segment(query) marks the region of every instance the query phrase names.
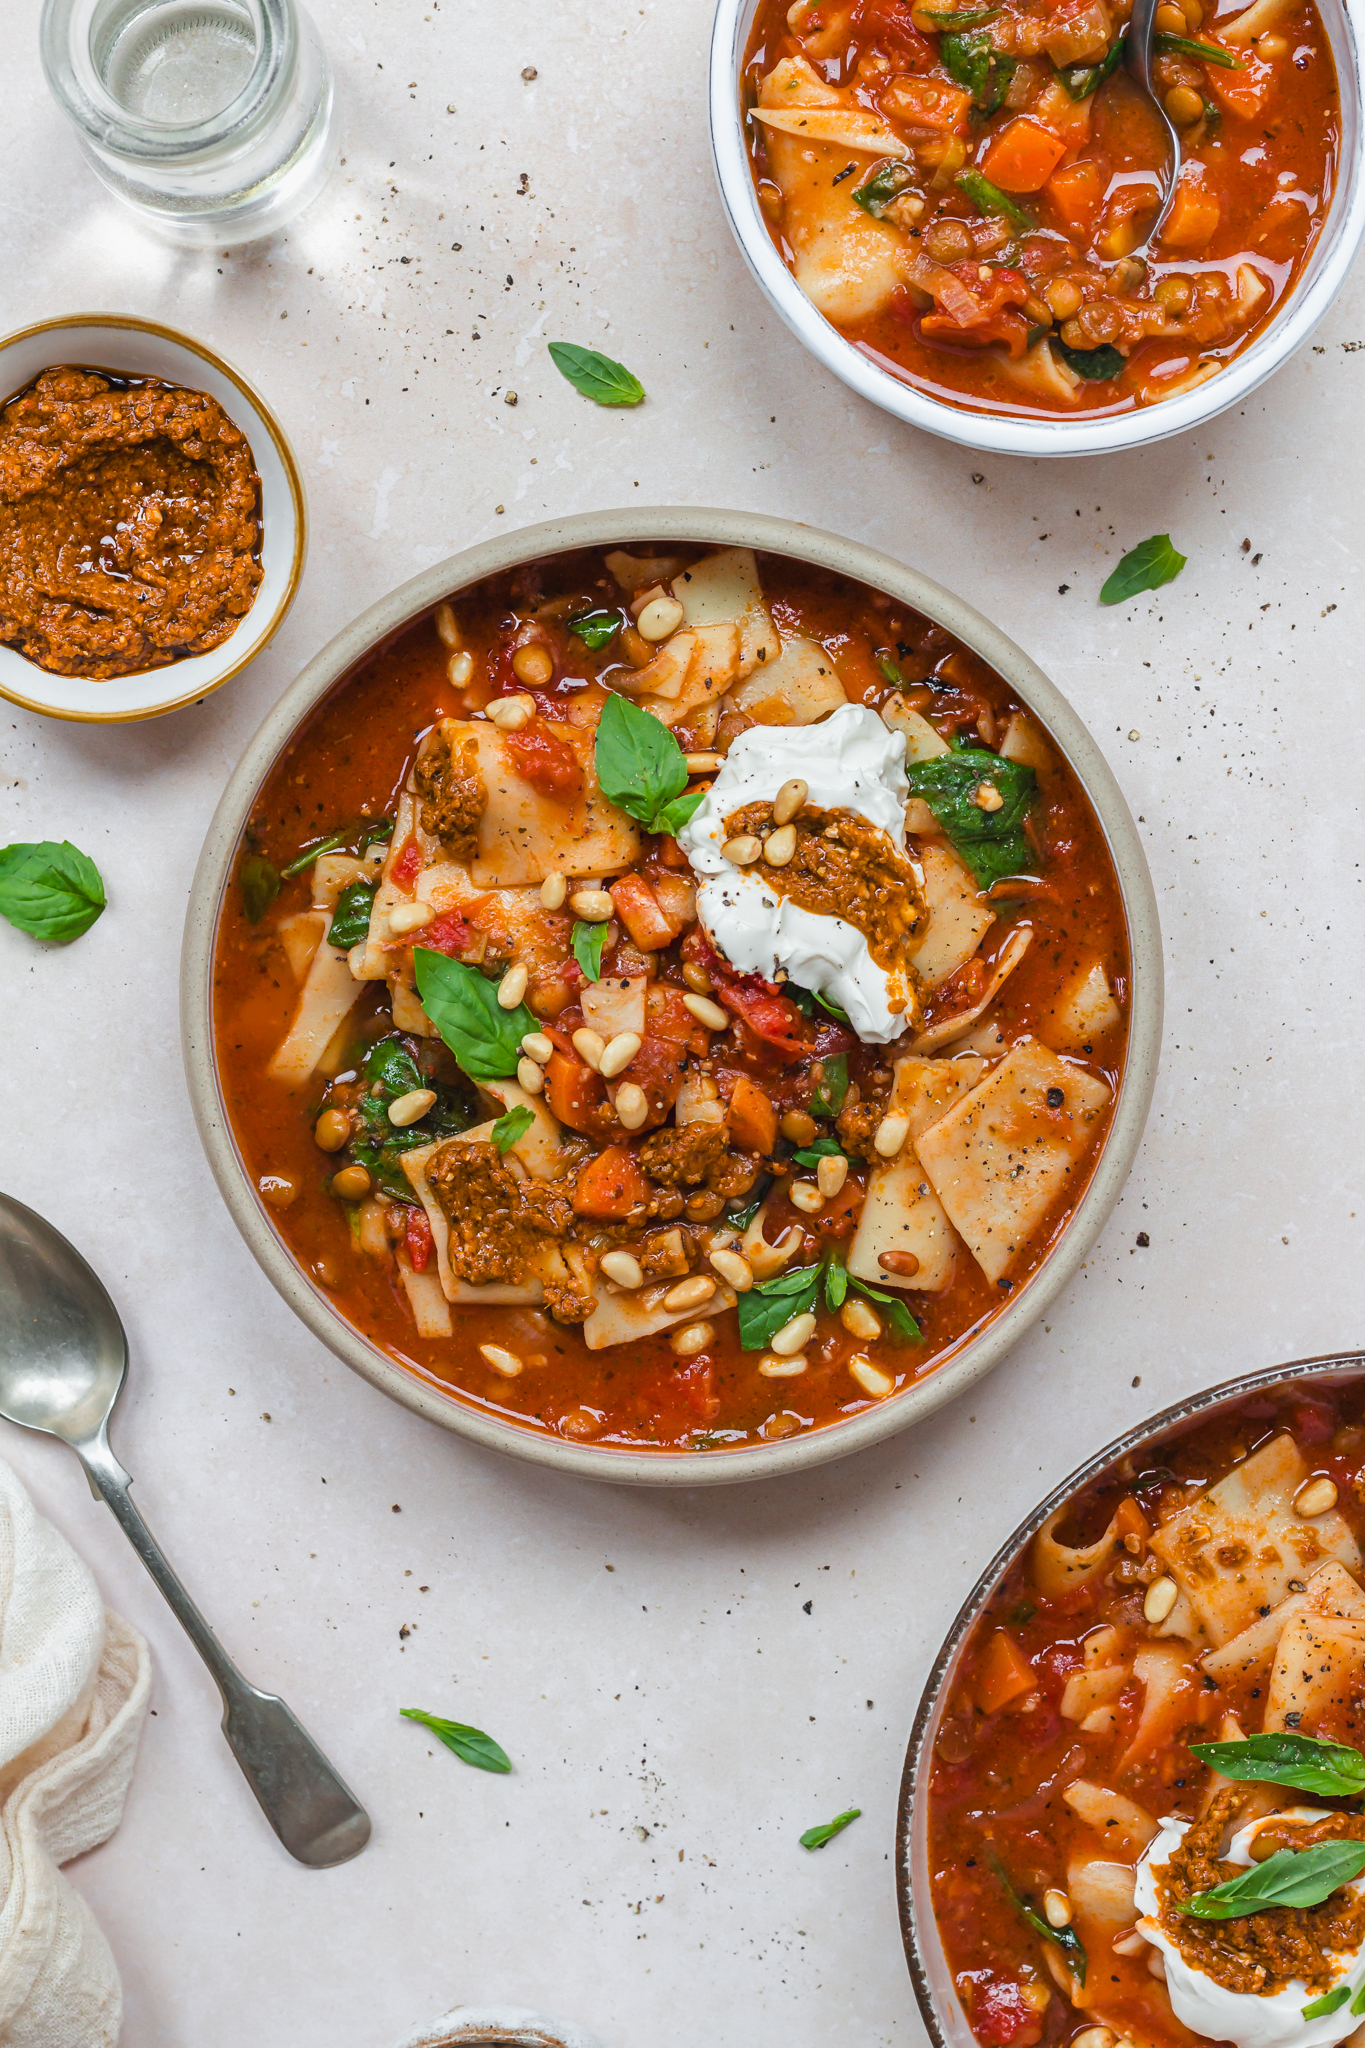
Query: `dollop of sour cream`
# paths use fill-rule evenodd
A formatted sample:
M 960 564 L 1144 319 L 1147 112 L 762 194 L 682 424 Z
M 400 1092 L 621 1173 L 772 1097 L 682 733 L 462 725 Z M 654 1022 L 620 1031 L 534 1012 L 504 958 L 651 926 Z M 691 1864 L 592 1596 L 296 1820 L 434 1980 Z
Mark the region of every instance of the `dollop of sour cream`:
M 808 802 L 821 808 L 853 810 L 883 831 L 903 850 L 908 786 L 904 767 L 905 741 L 867 707 L 848 704 L 814 727 L 752 727 L 733 742 L 709 792 L 678 836 L 694 870 L 702 878 L 697 911 L 707 936 L 737 971 L 776 980 L 783 975 L 843 1008 L 860 1040 L 888 1044 L 906 1030 L 906 1014 L 890 1006 L 896 995 L 887 972 L 874 961 L 862 932 L 842 918 L 809 912 L 774 889 L 762 863 L 742 869 L 724 858 L 725 819 L 749 803 L 773 800 L 784 783 L 798 777 L 808 783 Z
M 1138 1863 L 1134 1898 L 1141 1914 L 1137 1930 L 1164 1954 L 1166 1965 L 1166 1985 L 1174 2015 L 1193 2031 L 1211 2040 L 1234 2042 L 1237 2048 L 1333 2048 L 1361 2025 L 1360 2015 L 1350 2012 L 1355 1993 L 1365 1984 L 1365 1948 L 1329 1956 L 1335 1969 L 1332 1990 L 1345 1984 L 1353 1995 L 1334 2012 L 1306 2021 L 1303 2010 L 1323 1995 L 1296 1979 L 1273 1994 L 1235 1993 L 1192 1965 L 1162 1928 L 1154 1870 L 1163 1867 L 1191 1823 L 1173 1816 L 1163 1819 L 1159 1831 Z M 1250 1845 L 1258 1829 L 1270 1820 L 1309 1823 L 1327 1817 L 1325 1809 L 1298 1806 L 1251 1822 L 1234 1834 L 1225 1860 L 1250 1867 Z M 1358 1895 L 1365 1886 L 1365 1878 L 1352 1883 L 1349 1889 Z

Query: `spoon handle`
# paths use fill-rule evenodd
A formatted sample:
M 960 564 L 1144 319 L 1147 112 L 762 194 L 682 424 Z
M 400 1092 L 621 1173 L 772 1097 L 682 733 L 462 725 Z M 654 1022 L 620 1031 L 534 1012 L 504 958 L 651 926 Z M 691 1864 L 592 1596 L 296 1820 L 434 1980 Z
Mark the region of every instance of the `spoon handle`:
M 370 1838 L 370 1817 L 283 1700 L 251 1685 L 236 1668 L 167 1560 L 129 1496 L 130 1477 L 117 1461 L 102 1430 L 99 1437 L 75 1446 L 90 1477 L 214 1677 L 224 1702 L 223 1728 L 227 1740 L 265 1816 L 288 1852 L 303 1864 L 319 1869 L 345 1862 L 360 1852 Z

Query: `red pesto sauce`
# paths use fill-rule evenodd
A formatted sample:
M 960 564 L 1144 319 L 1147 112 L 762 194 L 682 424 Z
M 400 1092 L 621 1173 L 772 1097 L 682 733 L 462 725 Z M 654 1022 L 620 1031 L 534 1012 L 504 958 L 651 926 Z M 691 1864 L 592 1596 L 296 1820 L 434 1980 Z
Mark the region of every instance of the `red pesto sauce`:
M 1037 1911 L 1049 1886 L 1065 1891 L 1071 1853 L 1101 1854 L 1095 1836 L 1061 1799 L 1062 1788 L 1079 1777 L 1115 1789 L 1153 1815 L 1197 1815 L 1210 1772 L 1189 1754 L 1188 1743 L 1218 1739 L 1224 1714 L 1233 1712 L 1248 1735 L 1262 1727 L 1265 1670 L 1216 1685 L 1196 1668 L 1170 1736 L 1121 1769 L 1139 1719 L 1144 1687 L 1131 1682 L 1118 1699 L 1113 1733 L 1087 1734 L 1057 1711 L 1066 1678 L 1083 1664 L 1082 1640 L 1107 1621 L 1127 1633 L 1127 1654 L 1148 1639 L 1136 1557 L 1117 1550 L 1118 1566 L 1060 1597 L 1047 1598 L 1034 1581 L 1028 1551 L 1010 1567 L 967 1640 L 937 1740 L 928 1816 L 932 1900 L 940 1935 L 965 2010 L 979 2040 L 991 2048 L 1061 2043 L 1083 2025 L 1105 2024 L 1135 2040 L 1185 2047 L 1202 2040 L 1174 2018 L 1163 1987 L 1146 1968 L 1147 1948 L 1127 1958 L 1095 1939 L 1088 1947 L 1087 1998 L 1094 1991 L 1097 2008 L 1079 2012 L 1052 1980 L 1040 1941 L 1012 1907 L 992 1858 Z M 1365 1538 L 1365 1379 L 1321 1387 L 1305 1381 L 1263 1393 L 1206 1422 L 1144 1447 L 1081 1492 L 1053 1533 L 1066 1546 L 1097 1542 L 1122 1502 L 1135 1501 L 1153 1527 L 1274 1436 L 1292 1435 L 1311 1473 L 1328 1475 L 1338 1487 L 1338 1510 L 1358 1540 Z M 992 1713 L 981 1711 L 987 1657 L 1003 1633 L 1036 1674 L 1036 1707 L 1020 1712 L 1021 1695 Z M 1301 1732 L 1329 1741 L 1365 1745 L 1365 1699 L 1354 1696 L 1352 1706 Z M 1020 1994 L 1041 1984 L 1052 1996 L 1041 2014 Z M 1307 1803 L 1335 1805 L 1317 1795 L 1290 1795 Z
M 775 1383 L 756 1374 L 757 1354 L 740 1351 L 734 1312 L 719 1315 L 717 1340 L 700 1359 L 677 1360 L 664 1335 L 591 1353 L 579 1333 L 527 1308 L 457 1307 L 454 1340 L 419 1339 L 395 1270 L 353 1248 L 345 1207 L 327 1185 L 338 1160 L 319 1151 L 311 1135 L 326 1085 L 321 1075 L 295 1089 L 269 1077 L 266 1066 L 289 1026 L 297 995 L 273 924 L 310 903 L 308 873 L 286 881 L 269 917 L 253 928 L 236 886 L 228 890 L 215 943 L 214 1048 L 226 1108 L 249 1177 L 287 1176 L 300 1190 L 288 1207 L 265 1210 L 272 1227 L 334 1308 L 392 1358 L 480 1409 L 521 1425 L 629 1448 L 722 1448 L 807 1432 L 868 1408 L 846 1366 L 861 1349 L 902 1387 L 922 1379 L 986 1326 L 1048 1257 L 1085 1189 L 1108 1135 L 1108 1113 L 1070 1194 L 1016 1261 L 1008 1293 L 991 1284 L 961 1248 L 954 1280 L 942 1293 L 910 1292 L 903 1297 L 922 1327 L 923 1342 L 857 1341 L 824 1311 L 802 1380 Z M 242 848 L 284 867 L 303 844 L 358 814 L 391 815 L 419 738 L 441 716 L 464 716 L 487 700 L 484 658 L 515 604 L 527 609 L 526 569 L 458 595 L 463 644 L 475 654 L 474 681 L 466 692 L 451 685 L 431 613 L 420 617 L 333 689 L 276 764 L 253 806 Z M 909 703 L 969 733 L 982 717 L 998 731 L 1017 702 L 1004 683 L 939 627 L 860 584 L 760 555 L 764 592 L 780 633 L 801 632 L 824 642 L 850 700 L 879 704 L 892 690 L 874 663 L 873 649 L 898 648 Z M 1034 815 L 1047 885 L 1026 908 L 1036 936 L 995 1006 L 1006 1037 L 1034 1027 L 1076 957 L 1099 955 L 1126 1018 L 1130 972 L 1126 922 L 1117 881 L 1099 823 L 1070 770 L 1062 763 L 1040 776 Z M 596 555 L 581 552 L 534 565 L 532 599 L 578 592 L 591 603 L 620 602 Z M 777 1190 L 769 1204 L 771 1242 L 794 1222 L 806 1231 L 802 1265 L 852 1234 L 857 1210 L 840 1200 L 815 1217 L 798 1213 Z M 357 1052 L 392 1028 L 385 984 L 370 984 L 353 1014 Z M 1103 1076 L 1117 1093 L 1127 1035 L 1123 1024 L 1072 1063 Z M 486 1340 L 547 1359 L 511 1383 L 490 1370 L 476 1350 Z M 782 1107 L 788 1072 L 772 1059 L 749 1069 Z M 578 673 L 589 680 L 621 658 L 574 646 Z M 853 1074 L 877 1050 L 854 1048 Z M 1022 905 L 1001 904 L 1001 930 Z

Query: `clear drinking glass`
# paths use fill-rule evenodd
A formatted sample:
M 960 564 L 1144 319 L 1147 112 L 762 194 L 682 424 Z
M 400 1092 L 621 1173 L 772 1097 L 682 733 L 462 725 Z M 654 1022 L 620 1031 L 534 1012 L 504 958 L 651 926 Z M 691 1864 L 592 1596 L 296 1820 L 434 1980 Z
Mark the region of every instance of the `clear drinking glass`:
M 41 29 L 42 58 L 49 85 L 77 132 L 82 149 L 102 182 L 157 232 L 186 247 L 223 247 L 268 235 L 308 204 L 323 187 L 334 161 L 332 78 L 326 52 L 310 19 L 293 0 L 45 0 Z

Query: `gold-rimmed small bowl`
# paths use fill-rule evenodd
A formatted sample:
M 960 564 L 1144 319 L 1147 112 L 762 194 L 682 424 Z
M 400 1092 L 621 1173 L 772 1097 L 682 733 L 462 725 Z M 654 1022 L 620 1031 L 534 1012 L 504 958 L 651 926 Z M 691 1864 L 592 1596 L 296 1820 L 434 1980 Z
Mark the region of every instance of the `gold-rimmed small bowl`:
M 152 717 L 200 700 L 241 672 L 269 642 L 287 614 L 303 571 L 307 534 L 306 502 L 300 471 L 283 430 L 268 404 L 240 372 L 200 341 L 165 326 L 124 314 L 78 314 L 24 328 L 0 341 L 0 407 L 22 391 L 45 369 L 68 364 L 151 378 L 212 395 L 248 440 L 260 480 L 262 580 L 252 605 L 232 634 L 215 649 L 152 669 L 106 679 L 62 676 L 40 667 L 12 646 L 0 645 L 0 698 L 43 715 L 89 723 L 124 723 Z

